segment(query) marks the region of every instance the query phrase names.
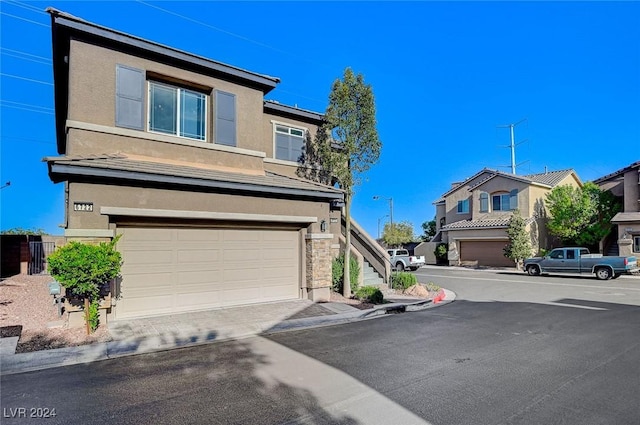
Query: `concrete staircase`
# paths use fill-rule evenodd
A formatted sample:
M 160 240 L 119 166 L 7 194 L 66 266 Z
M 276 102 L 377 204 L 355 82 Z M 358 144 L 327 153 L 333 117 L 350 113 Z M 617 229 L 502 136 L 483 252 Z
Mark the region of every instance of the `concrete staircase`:
M 605 254 L 607 256 L 619 256 L 619 247 L 617 243 L 610 245 Z
M 378 287 L 382 290 L 383 289 L 387 289 L 388 287 L 384 282 L 384 280 L 372 266 L 365 260 L 364 265 L 363 276 L 364 280 L 363 284 L 366 286 L 374 286 Z

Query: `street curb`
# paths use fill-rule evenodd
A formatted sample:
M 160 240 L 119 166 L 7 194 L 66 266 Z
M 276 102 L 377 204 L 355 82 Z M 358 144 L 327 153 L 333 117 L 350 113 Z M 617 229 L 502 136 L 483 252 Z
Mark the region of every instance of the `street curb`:
M 441 302 L 434 303 L 430 300 L 415 301 L 406 303 L 398 302 L 377 306 L 370 310 L 362 310 L 325 316 L 286 320 L 273 325 L 264 324 L 246 325 L 240 329 L 222 328 L 218 330 L 221 337 L 209 338 L 205 335 L 185 335 L 181 340 L 170 342 L 162 335 L 158 335 L 139 338 L 128 338 L 120 340 L 25 353 L 15 354 L 18 337 L 0 339 L 0 352 L 3 356 L 0 360 L 0 376 L 10 375 L 72 365 L 142 354 L 146 354 L 233 340 L 242 339 L 258 335 L 266 335 L 295 330 L 309 329 L 383 317 L 392 314 L 420 311 L 444 305 L 454 301 L 457 296 L 454 292 L 444 289 L 445 297 Z

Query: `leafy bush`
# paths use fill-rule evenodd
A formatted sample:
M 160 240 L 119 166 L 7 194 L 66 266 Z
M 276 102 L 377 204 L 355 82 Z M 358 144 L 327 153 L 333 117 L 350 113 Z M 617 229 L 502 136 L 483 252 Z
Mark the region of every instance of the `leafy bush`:
M 99 314 L 98 309 L 100 292 L 103 287 L 120 274 L 121 262 L 121 254 L 114 249 L 119 238 L 115 238 L 112 242 L 92 245 L 76 242 L 72 242 L 58 249 L 48 257 L 49 269 L 51 275 L 64 287 L 70 292 L 66 294 L 90 301 L 90 305 L 85 314 L 85 318 L 93 330 L 97 329 Z
M 88 320 L 91 331 L 95 331 L 99 325 L 99 307 L 100 303 L 98 299 L 93 299 L 90 304 L 88 314 Z
M 379 288 L 372 286 L 364 286 L 358 288 L 355 292 L 354 297 L 362 301 L 369 302 L 375 304 L 379 304 L 383 303 L 383 295 Z
M 344 254 L 342 254 L 338 257 L 334 258 L 332 265 L 332 290 L 339 293 L 343 293 L 344 269 Z M 358 278 L 360 273 L 360 269 L 357 260 L 353 257 L 350 258 L 350 281 L 351 293 L 355 292 L 358 287 Z
M 406 289 L 416 284 L 417 283 L 417 279 L 415 275 L 411 273 L 405 272 L 393 272 L 391 278 L 391 284 L 392 288 L 402 289 Z
M 447 244 L 443 243 L 441 243 L 436 246 L 434 253 L 436 260 L 438 264 L 443 264 L 446 262 L 448 255 L 448 249 Z

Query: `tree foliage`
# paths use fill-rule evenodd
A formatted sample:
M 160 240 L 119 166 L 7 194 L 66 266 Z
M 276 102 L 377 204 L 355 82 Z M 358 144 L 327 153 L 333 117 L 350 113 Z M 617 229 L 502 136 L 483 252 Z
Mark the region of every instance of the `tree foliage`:
M 405 221 L 403 222 L 397 222 L 392 224 L 389 222 L 385 224 L 382 236 L 382 238 L 386 245 L 392 247 L 398 247 L 410 242 L 414 241 L 413 227 L 411 223 Z
M 5 235 L 46 235 L 46 233 L 43 229 L 39 228 L 33 228 L 27 229 L 19 227 L 9 229 L 3 230 L 0 233 L 0 234 Z
M 532 246 L 530 236 L 526 230 L 526 224 L 519 211 L 520 210 L 515 210 L 512 215 L 506 232 L 509 238 L 509 243 L 504 249 L 504 255 L 508 258 L 512 259 L 516 264 L 517 269 L 521 268 L 522 261 L 526 258 L 530 257 L 532 253 Z
M 546 203 L 550 217 L 547 227 L 552 235 L 556 236 L 565 244 L 574 244 L 588 246 L 597 245 L 610 231 L 612 226 L 610 221 L 621 209 L 620 203 L 610 192 L 601 190 L 598 186 L 591 182 L 587 182 L 581 189 L 568 185 L 558 186 L 546 195 Z
M 429 241 L 435 236 L 436 232 L 436 222 L 435 218 L 432 220 L 423 222 L 421 226 L 424 232 L 422 236 L 421 237 L 422 241 L 427 242 Z
M 58 249 L 48 257 L 49 270 L 51 275 L 64 287 L 69 290 L 68 294 L 85 300 L 85 306 L 90 304 L 85 318 L 93 331 L 98 327 L 98 309 L 100 293 L 102 287 L 120 274 L 121 264 L 121 254 L 115 249 L 117 238 L 110 242 L 92 245 L 76 242 L 71 242 Z
M 322 169 L 325 180 L 332 184 L 337 183 L 344 192 L 345 197 L 346 241 L 344 255 L 349 259 L 351 246 L 350 235 L 351 224 L 350 209 L 355 186 L 360 184 L 364 173 L 379 160 L 381 145 L 376 128 L 375 105 L 373 92 L 371 86 L 365 83 L 362 74 L 354 74 L 351 68 L 346 68 L 342 79 L 336 79 L 333 83 L 325 116 L 325 122 L 319 129 L 313 146 L 308 149 L 307 160 L 316 161 Z M 350 286 L 347 280 L 349 273 L 349 262 L 345 262 L 345 281 L 343 295 L 350 296 Z

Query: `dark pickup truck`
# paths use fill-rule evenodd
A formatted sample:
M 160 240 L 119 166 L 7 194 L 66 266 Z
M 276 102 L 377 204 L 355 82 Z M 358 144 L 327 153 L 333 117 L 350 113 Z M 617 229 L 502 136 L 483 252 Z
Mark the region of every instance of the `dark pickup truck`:
M 574 247 L 558 248 L 552 250 L 549 254 L 544 257 L 535 257 L 524 260 L 524 269 L 529 275 L 536 276 L 541 274 L 558 273 L 569 273 L 580 274 L 584 273 L 593 274 L 600 280 L 606 280 L 619 277 L 622 274 L 627 274 L 638 272 L 638 265 L 636 257 L 606 256 L 599 254 L 590 254 L 588 248 Z

